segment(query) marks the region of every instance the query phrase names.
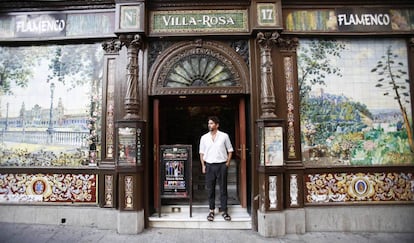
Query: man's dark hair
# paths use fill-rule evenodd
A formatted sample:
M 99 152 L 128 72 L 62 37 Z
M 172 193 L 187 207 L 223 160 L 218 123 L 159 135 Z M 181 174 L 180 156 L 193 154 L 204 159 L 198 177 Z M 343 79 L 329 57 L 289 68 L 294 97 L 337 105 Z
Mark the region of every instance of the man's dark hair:
M 214 122 L 215 124 L 219 124 L 220 122 L 219 118 L 216 116 L 209 116 L 208 118 L 208 122 L 210 120 Z

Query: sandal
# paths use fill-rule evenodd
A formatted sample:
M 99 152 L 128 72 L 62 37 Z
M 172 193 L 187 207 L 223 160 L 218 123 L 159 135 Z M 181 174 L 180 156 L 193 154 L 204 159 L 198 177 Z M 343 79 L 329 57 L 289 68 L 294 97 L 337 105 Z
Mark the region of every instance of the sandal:
M 230 215 L 228 213 L 224 212 L 222 215 L 225 221 L 230 221 L 231 219 Z
M 214 219 L 214 212 L 209 212 L 209 213 L 207 217 L 208 222 L 209 221 L 213 221 Z

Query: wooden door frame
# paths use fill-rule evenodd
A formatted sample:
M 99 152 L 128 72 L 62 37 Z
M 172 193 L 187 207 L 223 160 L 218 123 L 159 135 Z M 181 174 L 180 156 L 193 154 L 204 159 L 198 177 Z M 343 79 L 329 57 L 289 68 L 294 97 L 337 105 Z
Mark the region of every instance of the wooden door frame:
M 243 208 L 247 208 L 247 173 L 246 168 L 247 170 L 246 161 L 247 161 L 246 154 L 246 122 L 245 103 L 245 99 L 240 97 L 238 105 L 238 118 L 236 124 L 236 134 L 238 133 L 237 137 L 239 141 L 239 150 L 240 164 L 239 179 L 240 181 L 238 186 L 240 186 L 239 197 L 240 195 L 240 203 Z
M 159 162 L 159 131 L 160 127 L 159 122 L 159 114 L 160 108 L 159 106 L 160 102 L 158 98 L 157 98 L 153 100 L 153 166 L 154 170 L 153 172 L 154 176 L 153 180 L 154 200 L 154 208 L 159 208 L 160 200 L 160 182 L 159 177 L 160 179 Z

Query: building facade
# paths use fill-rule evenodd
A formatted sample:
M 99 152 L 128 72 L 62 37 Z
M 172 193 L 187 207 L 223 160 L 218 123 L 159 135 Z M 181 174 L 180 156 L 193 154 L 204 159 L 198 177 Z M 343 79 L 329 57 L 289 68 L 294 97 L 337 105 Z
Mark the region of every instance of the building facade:
M 413 232 L 414 192 L 413 91 L 414 67 L 414 4 L 409 1 L 361 1 L 229 0 L 225 1 L 117 0 L 95 1 L 25 1 L 0 3 L 0 137 L 0 219 L 6 222 L 83 225 L 114 229 L 121 233 L 140 233 L 147 227 L 236 228 L 252 229 L 267 237 L 310 231 L 380 231 Z M 207 118 L 212 114 L 221 118 L 220 129 L 229 133 L 235 152 L 228 174 L 228 193 L 233 222 L 206 222 L 207 208 L 204 176 L 201 172 L 198 151 L 199 138 L 207 131 Z

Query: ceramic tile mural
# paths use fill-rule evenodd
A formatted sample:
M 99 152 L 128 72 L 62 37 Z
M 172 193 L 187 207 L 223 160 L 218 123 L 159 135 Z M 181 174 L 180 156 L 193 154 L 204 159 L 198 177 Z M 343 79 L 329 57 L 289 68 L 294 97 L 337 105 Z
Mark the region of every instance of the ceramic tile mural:
M 45 202 L 79 202 L 96 203 L 96 194 L 97 176 L 93 174 L 0 174 L 0 202 L 11 203 L 22 203 Z
M 407 49 L 405 39 L 339 39 L 333 40 L 301 39 L 298 51 L 298 67 L 300 94 L 300 107 L 302 152 L 305 165 L 318 166 L 347 165 L 414 165 L 414 152 L 410 87 L 408 72 Z
M 335 10 L 296 10 L 290 12 L 286 15 L 285 22 L 285 28 L 290 31 L 337 31 L 337 22 L 335 16 Z
M 94 44 L 64 45 L 31 46 L 23 47 L 0 47 L 0 166 L 23 166 L 27 167 L 36 166 L 80 167 L 96 164 L 96 157 L 99 146 L 101 98 L 103 51 L 100 43 Z

